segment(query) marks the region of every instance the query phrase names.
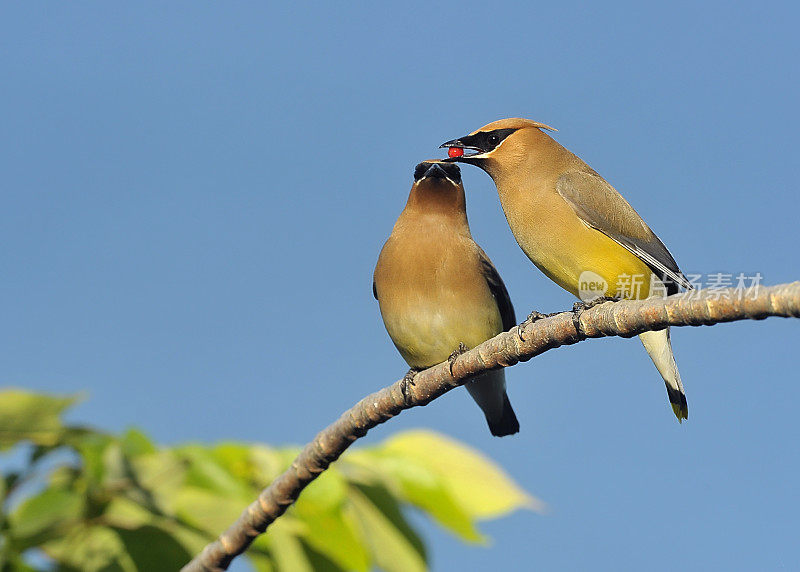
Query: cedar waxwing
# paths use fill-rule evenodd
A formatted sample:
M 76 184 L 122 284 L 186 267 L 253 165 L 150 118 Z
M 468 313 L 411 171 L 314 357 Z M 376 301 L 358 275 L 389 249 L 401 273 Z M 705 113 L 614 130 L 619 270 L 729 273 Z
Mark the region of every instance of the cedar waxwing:
M 544 130 L 554 130 L 546 125 L 525 119 L 513 118 L 493 122 L 466 136 L 446 142 L 441 146 L 460 148 L 447 161 L 458 161 L 478 166 L 491 176 L 497 187 L 502 207 L 515 239 L 532 262 L 554 282 L 585 301 L 606 293 L 611 296 L 637 299 L 646 298 L 660 287 L 668 294 L 677 293 L 679 286 L 692 287 L 665 246 L 624 198 L 599 175 L 579 158 L 552 139 Z M 679 421 L 689 417 L 686 397 L 671 347 L 669 329 L 642 333 L 639 337 L 665 382 L 670 402 Z M 464 148 L 475 152 L 457 156 Z
M 382 249 L 374 272 L 373 291 L 389 336 L 411 369 L 406 377 L 408 383 L 416 372 L 446 360 L 463 347 L 471 348 L 516 325 L 515 313 L 503 281 L 487 256 L 472 238 L 467 219 L 465 197 L 458 165 L 428 160 L 416 166 L 413 185 L 406 205 Z M 491 433 L 497 437 L 519 432 L 519 424 L 506 393 L 505 371 L 501 369 L 488 372 L 466 382 L 465 387 L 485 414 Z

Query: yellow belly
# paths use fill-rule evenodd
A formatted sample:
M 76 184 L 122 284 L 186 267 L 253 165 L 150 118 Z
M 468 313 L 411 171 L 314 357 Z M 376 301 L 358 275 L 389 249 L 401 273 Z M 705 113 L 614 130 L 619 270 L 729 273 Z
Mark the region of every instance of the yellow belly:
M 516 203 L 509 211 L 503 204 L 510 227 L 519 245 L 535 265 L 552 280 L 575 296 L 587 300 L 601 295 L 635 299 L 642 299 L 650 296 L 652 271 L 644 262 L 604 234 L 586 225 L 560 197 L 551 198 L 547 201 Z
M 402 312 L 384 311 L 384 322 L 390 336 L 400 353 L 410 366 L 420 368 L 432 366 L 445 360 L 462 343 L 471 348 L 501 332 L 502 328 L 499 313 L 494 306 L 473 307 L 461 307 L 457 301 L 432 301 L 427 304 L 412 308 L 407 306 Z
M 381 314 L 388 333 L 402 356 L 411 367 L 420 368 L 432 366 L 445 360 L 463 343 L 470 349 L 504 330 L 500 311 L 482 273 L 482 267 L 475 244 L 469 236 L 459 236 L 450 229 L 427 223 L 421 229 L 413 228 L 407 231 L 396 231 L 392 239 L 384 246 L 374 276 L 378 295 Z
M 583 300 L 587 300 L 600 296 L 608 296 L 632 299 L 642 299 L 648 297 L 651 287 L 651 270 L 637 257 L 600 232 L 590 229 L 596 236 L 584 240 L 568 249 L 558 248 L 544 256 L 538 256 L 534 263 L 550 278 L 565 289 Z

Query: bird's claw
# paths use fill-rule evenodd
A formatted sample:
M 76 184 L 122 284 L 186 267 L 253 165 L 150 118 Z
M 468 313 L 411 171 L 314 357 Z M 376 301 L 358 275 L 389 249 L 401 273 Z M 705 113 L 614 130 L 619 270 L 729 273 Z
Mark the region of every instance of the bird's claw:
M 458 348 L 450 354 L 448 359 L 449 365 L 450 373 L 454 378 L 453 369 L 453 365 L 455 361 L 459 356 L 468 351 L 467 346 L 462 342 L 460 342 Z
M 544 314 L 537 311 L 532 311 L 528 316 L 523 322 L 517 325 L 517 335 L 521 341 L 525 342 L 525 340 L 522 334 L 523 329 L 532 324 L 542 319 L 548 318 L 557 315 L 557 313 Z
M 410 368 L 403 378 L 401 382 L 401 392 L 403 396 L 404 401 L 406 405 L 411 405 L 411 387 L 415 385 L 414 382 L 414 378 L 420 370 L 414 368 Z
M 615 297 L 609 296 L 600 296 L 587 301 L 580 301 L 575 303 L 573 307 L 574 312 L 576 307 L 580 307 L 581 310 L 587 310 L 594 307 L 602 304 L 606 302 L 617 302 L 621 300 Z
M 587 301 L 579 301 L 574 303 L 572 311 L 573 317 L 573 324 L 576 331 L 581 337 L 585 338 L 586 334 L 580 322 L 580 318 L 583 311 L 587 310 L 607 302 L 618 302 L 620 299 L 613 297 L 605 296 L 601 296 Z

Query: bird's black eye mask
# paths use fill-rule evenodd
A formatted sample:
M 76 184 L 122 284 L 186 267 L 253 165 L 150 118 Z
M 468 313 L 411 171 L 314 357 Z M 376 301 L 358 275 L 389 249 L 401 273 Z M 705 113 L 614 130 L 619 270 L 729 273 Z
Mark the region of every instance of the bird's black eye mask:
M 444 161 L 456 161 L 476 155 L 487 153 L 495 149 L 504 139 L 517 130 L 516 128 L 506 128 L 489 131 L 484 131 L 452 140 L 442 144 L 439 148 L 446 148 L 455 147 L 467 150 L 471 150 L 475 153 L 465 154 L 463 156 L 446 159 Z
M 414 173 L 414 180 L 418 181 L 423 178 L 446 178 L 456 184 L 461 183 L 461 173 L 458 165 L 439 162 L 422 162 L 416 166 Z

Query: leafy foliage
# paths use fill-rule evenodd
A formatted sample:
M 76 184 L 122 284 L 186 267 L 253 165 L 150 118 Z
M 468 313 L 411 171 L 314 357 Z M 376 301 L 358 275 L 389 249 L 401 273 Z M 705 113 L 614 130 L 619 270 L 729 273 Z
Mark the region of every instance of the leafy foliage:
M 192 444 L 168 448 L 155 446 L 145 434 L 135 428 L 117 436 L 63 423 L 61 413 L 76 400 L 7 389 L 0 392 L 0 448 L 10 454 L 28 453 L 23 470 L 6 470 L 0 483 L 2 510 L 0 517 L 0 570 L 33 570 L 29 556 L 36 551 L 55 563 L 57 570 L 176 571 L 238 517 L 243 508 L 291 462 L 298 450 L 272 448 L 257 444 L 224 443 L 212 446 Z M 539 509 L 540 505 L 491 462 L 467 446 L 429 431 L 414 431 L 396 435 L 378 446 L 351 450 L 308 487 L 294 506 L 255 541 L 246 556 L 257 571 L 366 571 L 377 567 L 388 572 L 426 570 L 427 554 L 423 540 L 404 515 L 409 507 L 416 507 L 466 543 L 484 541 L 475 524 L 480 520 L 497 517 L 519 508 Z

